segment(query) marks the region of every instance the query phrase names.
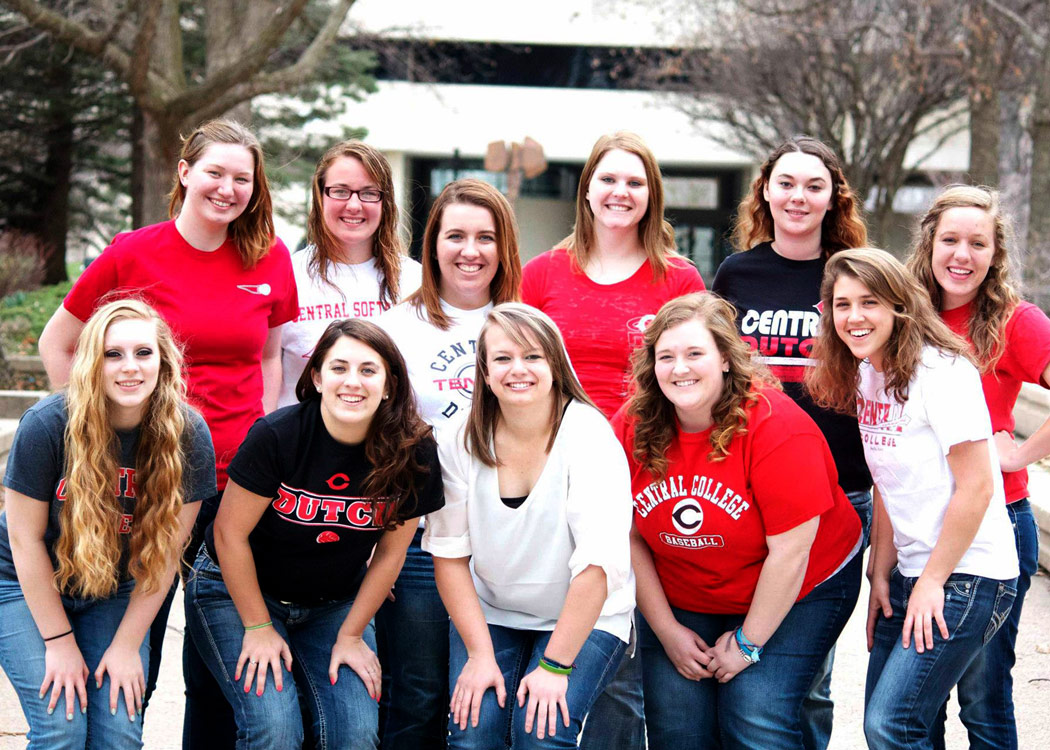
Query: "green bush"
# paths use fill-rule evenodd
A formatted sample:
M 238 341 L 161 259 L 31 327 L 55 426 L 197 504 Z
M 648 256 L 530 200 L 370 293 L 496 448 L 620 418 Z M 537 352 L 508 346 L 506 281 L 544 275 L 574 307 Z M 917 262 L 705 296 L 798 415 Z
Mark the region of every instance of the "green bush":
M 31 291 L 22 291 L 16 292 L 0 300 L 0 339 L 7 354 L 36 354 L 39 337 L 45 325 L 72 287 L 72 282 L 68 281 L 56 285 L 44 287 Z

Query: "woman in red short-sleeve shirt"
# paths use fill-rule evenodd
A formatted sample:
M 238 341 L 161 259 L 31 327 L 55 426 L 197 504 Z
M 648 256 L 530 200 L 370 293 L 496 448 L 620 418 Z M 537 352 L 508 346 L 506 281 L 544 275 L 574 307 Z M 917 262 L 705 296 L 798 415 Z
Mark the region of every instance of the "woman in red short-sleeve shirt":
M 730 746 L 801 748 L 800 706 L 816 673 L 852 612 L 859 591 L 861 524 L 837 481 L 837 471 L 826 441 L 817 426 L 750 357 L 748 346 L 737 335 L 734 307 L 711 294 L 693 294 L 665 303 L 645 334 L 644 347 L 634 355 L 635 393 L 613 424 L 630 458 L 635 515 L 631 550 L 636 573 L 646 721 L 650 749 L 688 750 L 717 744 L 719 735 Z

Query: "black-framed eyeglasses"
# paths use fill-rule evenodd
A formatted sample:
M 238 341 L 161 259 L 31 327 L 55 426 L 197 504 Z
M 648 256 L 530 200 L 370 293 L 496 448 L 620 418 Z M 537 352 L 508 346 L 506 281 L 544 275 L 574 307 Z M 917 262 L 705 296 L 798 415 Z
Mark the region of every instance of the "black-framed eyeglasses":
M 380 202 L 383 196 L 383 192 L 375 188 L 367 188 L 360 190 L 352 190 L 348 188 L 340 186 L 332 186 L 323 188 L 323 193 L 328 197 L 334 200 L 343 201 L 347 201 L 356 193 L 360 201 L 367 203 L 373 203 Z

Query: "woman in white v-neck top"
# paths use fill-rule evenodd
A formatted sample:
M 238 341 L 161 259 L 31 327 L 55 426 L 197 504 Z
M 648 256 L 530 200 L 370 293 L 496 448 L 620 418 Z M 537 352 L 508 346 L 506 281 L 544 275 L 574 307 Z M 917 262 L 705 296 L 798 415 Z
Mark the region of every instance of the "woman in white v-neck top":
M 558 329 L 546 315 L 525 305 L 507 303 L 492 309 L 478 339 L 476 392 L 469 416 L 439 444 L 447 509 L 430 515 L 422 546 L 433 554 L 438 587 L 453 622 L 450 638 L 450 748 L 494 747 L 511 725 L 512 746 L 573 747 L 595 697 L 615 674 L 629 641 L 635 584 L 630 565 L 629 535 L 632 511 L 627 460 L 608 423 L 587 397 L 571 367 Z

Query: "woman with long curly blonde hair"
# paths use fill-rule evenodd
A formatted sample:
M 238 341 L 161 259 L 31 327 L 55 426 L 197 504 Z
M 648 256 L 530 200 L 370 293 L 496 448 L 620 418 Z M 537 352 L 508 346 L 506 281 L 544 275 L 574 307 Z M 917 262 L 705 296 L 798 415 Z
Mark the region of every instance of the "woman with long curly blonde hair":
M 1028 497 L 1026 465 L 1050 454 L 1050 419 L 1026 441 L 1017 445 L 1012 437 L 1015 425 L 1013 411 L 1022 382 L 1050 385 L 1050 319 L 1036 306 L 1020 299 L 1012 278 L 1008 244 L 1011 233 L 996 191 L 982 187 L 955 185 L 944 188 L 921 220 L 908 267 L 928 291 L 943 320 L 956 333 L 969 341 L 981 372 L 981 381 L 998 449 L 1008 513 L 1013 525 L 1020 569 L 1016 600 L 1009 616 L 995 637 L 983 648 L 957 686 L 961 718 L 972 738 L 978 737 L 988 746 L 1017 747 L 1017 732 L 1012 698 L 1014 651 L 1023 600 L 1038 563 L 1037 529 Z M 941 740 L 943 729 L 936 729 L 934 741 Z
M 870 653 L 865 700 L 865 734 L 870 749 L 933 748 L 931 730 L 949 693 L 1007 617 L 1015 597 L 1018 560 L 996 459 L 988 411 L 983 401 L 980 376 L 963 342 L 941 320 L 922 286 L 901 263 L 882 250 L 863 248 L 838 252 L 827 263 L 821 295 L 823 305 L 821 331 L 815 352 L 818 362 L 806 382 L 817 403 L 858 415 L 866 460 L 875 482 L 875 514 L 867 630 Z
M 778 386 L 763 366 L 752 362 L 747 344 L 738 337 L 734 307 L 716 296 L 705 293 L 684 296 L 666 303 L 656 315 L 634 357 L 635 393 L 612 424 L 630 459 L 634 515 L 632 558 L 636 577 L 648 744 L 655 750 L 691 750 L 717 745 L 802 748 L 801 706 L 812 682 L 853 609 L 859 591 L 862 536 L 861 525 L 841 487 L 827 442 L 815 423 Z
M 0 517 L 0 663 L 16 689 L 30 728 L 29 748 L 141 748 L 141 708 L 149 657 L 148 630 L 172 583 L 178 561 L 202 500 L 215 492 L 214 455 L 209 432 L 202 418 L 185 404 L 181 354 L 163 320 L 142 301 L 122 300 L 103 305 L 88 321 L 79 337 L 68 389 L 43 400 L 24 415 L 15 436 L 4 481 L 6 510 Z M 64 693 L 64 711 L 53 713 Z M 94 689 L 87 686 L 89 675 L 94 675 Z

